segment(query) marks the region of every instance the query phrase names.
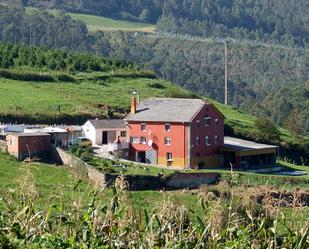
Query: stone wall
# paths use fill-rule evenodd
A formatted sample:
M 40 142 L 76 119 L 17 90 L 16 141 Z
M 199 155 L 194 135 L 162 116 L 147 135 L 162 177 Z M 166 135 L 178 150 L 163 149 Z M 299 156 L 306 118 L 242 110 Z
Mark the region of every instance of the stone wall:
M 129 190 L 137 191 L 144 190 L 159 190 L 164 189 L 168 190 L 181 189 L 190 188 L 188 189 L 197 188 L 202 185 L 208 184 L 212 184 L 218 181 L 220 175 L 217 173 L 178 173 L 180 172 L 169 175 L 146 176 L 142 175 L 127 175 L 123 176 L 125 182 Z M 108 187 L 113 186 L 116 181 L 120 176 L 119 175 L 105 174 L 94 168 L 75 156 L 67 152 L 62 149 L 52 146 L 50 150 L 50 155 L 53 160 L 59 164 L 67 165 L 72 167 L 77 170 L 78 174 L 83 177 L 85 177 L 92 181 L 96 186 L 101 187 L 106 186 Z
M 50 151 L 50 156 L 56 163 L 64 165 L 67 165 L 74 168 L 82 178 L 87 178 L 92 181 L 95 185 L 96 186 L 101 187 L 105 186 L 105 175 L 99 171 L 93 168 L 85 162 L 73 155 L 57 147 L 57 149 L 55 146 L 51 146 Z

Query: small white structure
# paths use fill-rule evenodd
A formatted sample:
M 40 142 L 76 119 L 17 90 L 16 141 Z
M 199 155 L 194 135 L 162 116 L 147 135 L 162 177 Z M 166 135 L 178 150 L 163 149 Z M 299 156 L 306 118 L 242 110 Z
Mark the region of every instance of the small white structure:
M 115 143 L 113 142 L 118 141 L 122 143 L 126 143 L 128 140 L 128 134 L 126 125 L 124 121 L 120 119 L 115 119 L 111 120 L 89 120 L 82 126 L 83 132 L 83 136 L 84 136 L 91 140 L 94 145 L 106 145 L 110 143 Z

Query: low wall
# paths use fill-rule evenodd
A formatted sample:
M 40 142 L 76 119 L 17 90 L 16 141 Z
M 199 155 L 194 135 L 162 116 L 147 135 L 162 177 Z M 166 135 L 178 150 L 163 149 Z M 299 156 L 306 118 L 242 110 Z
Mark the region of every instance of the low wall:
M 65 151 L 64 150 L 54 146 L 51 146 L 50 151 L 50 156 L 52 160 L 59 164 L 67 165 L 74 168 L 82 178 L 87 178 L 92 181 L 95 185 L 99 187 L 103 187 L 105 184 L 105 175 L 99 171 L 95 169 L 90 166 L 85 162 L 73 155 Z
M 173 189 L 196 188 L 202 185 L 208 184 L 212 184 L 218 181 L 220 175 L 216 173 L 174 173 L 176 174 L 168 175 L 147 176 L 141 175 L 125 175 L 124 180 L 127 184 L 128 189 L 136 191 L 143 190 L 159 190 L 164 189 L 169 190 Z M 59 148 L 52 146 L 50 152 L 50 156 L 56 163 L 70 166 L 77 170 L 80 175 L 89 179 L 97 186 L 101 187 L 106 186 L 113 186 L 116 180 L 120 175 L 104 174 L 98 170 L 92 167 L 80 159 L 73 155 Z
M 202 185 L 210 184 L 214 184 L 215 183 L 219 180 L 220 176 L 218 173 L 174 173 L 166 183 L 166 187 L 169 188 L 179 189 L 188 188 L 197 188 Z

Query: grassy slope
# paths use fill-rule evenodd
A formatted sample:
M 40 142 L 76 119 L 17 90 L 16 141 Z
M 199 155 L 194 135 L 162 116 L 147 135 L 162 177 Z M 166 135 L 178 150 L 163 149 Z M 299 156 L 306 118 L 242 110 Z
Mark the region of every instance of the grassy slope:
M 139 90 L 140 94 L 141 100 L 151 97 L 165 97 L 171 92 L 183 92 L 184 94 L 189 93 L 180 87 L 161 80 L 138 77 L 127 75 L 119 76 L 116 71 L 114 74 L 102 73 L 80 73 L 74 76 L 79 79 L 77 83 L 68 83 L 62 82 L 52 83 L 26 82 L 0 78 L 0 113 L 5 114 L 28 115 L 39 114 L 58 115 L 58 105 L 61 105 L 61 113 L 70 114 L 90 114 L 93 116 L 102 116 L 107 112 L 99 105 L 103 105 L 123 110 L 129 110 L 130 98 L 133 90 Z M 226 123 L 237 129 L 245 131 L 251 131 L 254 127 L 255 117 L 230 106 L 226 106 L 210 99 L 226 117 Z M 286 130 L 282 129 L 281 130 L 285 140 L 292 140 L 290 135 Z M 105 76 L 110 75 L 106 80 L 93 80 L 93 76 Z M 161 87 L 157 88 L 151 86 L 156 83 L 159 83 Z
M 68 13 L 69 16 L 73 19 L 82 21 L 86 23 L 89 30 L 92 31 L 114 31 L 116 30 L 129 31 L 144 32 L 151 33 L 155 32 L 155 26 L 151 24 L 147 24 L 143 23 L 133 22 L 118 20 L 116 20 L 109 18 L 99 16 L 83 14 Z
M 117 20 L 100 16 L 84 14 L 71 13 L 67 13 L 65 14 L 69 15 L 72 19 L 81 21 L 85 23 L 90 31 L 116 31 L 118 30 L 127 31 L 144 32 L 151 33 L 155 32 L 155 25 L 150 24 L 146 23 L 134 22 L 121 20 Z M 51 9 L 53 10 L 48 10 L 48 12 L 54 15 L 59 15 L 60 11 L 59 10 Z M 25 9 L 29 12 L 33 11 L 36 8 L 28 7 Z

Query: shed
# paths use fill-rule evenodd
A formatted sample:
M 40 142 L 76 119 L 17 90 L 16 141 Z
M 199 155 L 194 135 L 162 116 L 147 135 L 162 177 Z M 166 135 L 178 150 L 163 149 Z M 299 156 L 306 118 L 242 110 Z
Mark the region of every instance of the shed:
M 16 157 L 20 160 L 22 160 L 28 157 L 33 157 L 37 156 L 40 157 L 44 157 L 48 156 L 49 149 L 50 145 L 50 135 L 46 133 L 11 133 L 6 137 L 7 143 L 7 149 L 10 154 Z
M 271 167 L 275 166 L 276 162 L 277 155 L 279 150 L 278 146 L 263 144 L 245 140 L 226 136 L 224 139 L 224 145 L 221 149 L 221 167 L 230 167 L 230 164 L 237 168 L 246 169 L 255 169 L 263 167 Z

